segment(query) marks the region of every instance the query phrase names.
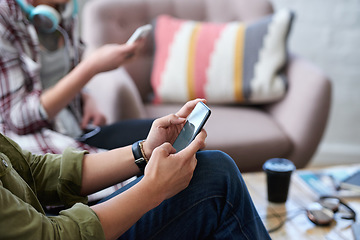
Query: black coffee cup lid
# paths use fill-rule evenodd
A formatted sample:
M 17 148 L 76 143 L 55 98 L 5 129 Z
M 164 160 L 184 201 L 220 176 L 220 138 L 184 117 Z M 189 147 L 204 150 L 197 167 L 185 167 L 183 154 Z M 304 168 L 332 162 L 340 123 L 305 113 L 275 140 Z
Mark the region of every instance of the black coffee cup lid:
M 290 160 L 282 158 L 274 158 L 267 160 L 263 165 L 263 170 L 268 171 L 284 173 L 286 173 L 294 171 L 296 168 L 295 166 Z

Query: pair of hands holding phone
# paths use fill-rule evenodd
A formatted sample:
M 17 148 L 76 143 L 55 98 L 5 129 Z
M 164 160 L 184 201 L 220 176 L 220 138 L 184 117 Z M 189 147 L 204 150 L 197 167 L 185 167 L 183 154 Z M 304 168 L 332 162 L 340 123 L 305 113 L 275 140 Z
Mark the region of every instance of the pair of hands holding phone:
M 204 128 L 189 145 L 184 149 L 178 152 L 174 148 L 172 145 L 180 132 L 186 121 L 186 117 L 190 114 L 198 102 L 202 101 L 206 104 L 206 100 L 202 99 L 198 99 L 187 102 L 176 114 L 172 114 L 155 120 L 152 126 L 148 136 L 144 144 L 144 151 L 149 160 L 149 161 L 145 169 L 144 179 L 143 180 L 152 182 L 151 186 L 157 189 L 153 189 L 164 199 L 168 199 L 187 187 L 193 175 L 193 173 L 197 164 L 196 153 L 199 150 L 205 147 L 205 141 L 207 134 Z

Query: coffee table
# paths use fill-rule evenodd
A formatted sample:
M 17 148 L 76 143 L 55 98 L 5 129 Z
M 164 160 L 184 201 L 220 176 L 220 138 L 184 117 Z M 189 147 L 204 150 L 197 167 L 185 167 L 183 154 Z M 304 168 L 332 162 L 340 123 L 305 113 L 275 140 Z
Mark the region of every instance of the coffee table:
M 274 232 L 270 233 L 272 239 L 297 240 L 297 239 L 302 240 L 306 239 L 317 240 L 325 239 L 328 240 L 352 240 L 354 239 L 350 225 L 354 222 L 350 220 L 344 220 L 335 214 L 335 220 L 330 226 L 324 227 L 317 226 L 308 219 L 304 210 L 310 204 L 318 200 L 318 196 L 305 185 L 293 174 L 289 191 L 288 199 L 285 204 L 277 204 L 268 202 L 267 195 L 266 176 L 264 172 L 255 172 L 251 173 L 244 173 L 243 177 L 246 183 L 251 196 L 256 207 L 267 229 L 275 228 L 280 222 L 279 216 L 281 219 L 288 218 L 282 228 Z M 343 200 L 357 212 L 358 218 L 360 221 L 360 198 L 356 197 L 344 198 Z

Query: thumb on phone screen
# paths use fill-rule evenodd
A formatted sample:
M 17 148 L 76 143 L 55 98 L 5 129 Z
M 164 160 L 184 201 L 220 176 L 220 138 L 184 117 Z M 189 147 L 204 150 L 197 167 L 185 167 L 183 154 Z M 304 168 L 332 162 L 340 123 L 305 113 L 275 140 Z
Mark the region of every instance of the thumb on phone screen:
M 194 155 L 199 150 L 204 148 L 206 144 L 205 145 L 205 140 L 207 136 L 207 134 L 205 130 L 203 128 L 201 131 L 189 145 L 185 148 L 177 153 L 180 156 L 186 158 L 188 158 Z

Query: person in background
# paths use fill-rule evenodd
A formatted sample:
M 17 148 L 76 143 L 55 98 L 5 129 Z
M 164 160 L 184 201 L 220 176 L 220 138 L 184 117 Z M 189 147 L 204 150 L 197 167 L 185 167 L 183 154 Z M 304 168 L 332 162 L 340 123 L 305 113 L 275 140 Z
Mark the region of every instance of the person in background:
M 237 239 L 265 240 L 270 238 L 256 210 L 239 171 L 233 160 L 221 151 L 198 151 L 205 147 L 206 131 L 202 130 L 188 147 L 178 152 L 171 146 L 196 103 L 203 100 L 194 100 L 188 102 L 176 113 L 155 120 L 147 137 L 141 145 L 137 144 L 99 153 L 89 154 L 85 151 L 66 149 L 63 154 L 36 155 L 22 149 L 14 142 L 0 133 L 0 239 L 44 239 L 48 240 L 55 239 L 159 239 L 188 239 Z M 90 206 L 86 205 L 86 195 L 135 175 L 143 175 L 97 204 Z M 69 208 L 62 211 L 56 216 L 46 216 L 41 205 L 65 203 Z M 136 165 L 137 157 L 149 160 L 145 166 Z
M 96 74 L 114 69 L 134 59 L 144 43 L 140 40 L 132 44 L 111 44 L 101 47 L 90 56 L 80 62 L 82 51 L 84 47 L 79 38 L 76 25 L 77 21 L 77 0 L 0 0 L 0 132 L 14 140 L 23 148 L 35 153 L 61 153 L 68 146 L 80 149 L 84 149 L 92 153 L 127 145 L 145 137 L 151 126 L 152 120 L 125 121 L 110 125 L 106 125 L 106 119 L 84 87 Z

